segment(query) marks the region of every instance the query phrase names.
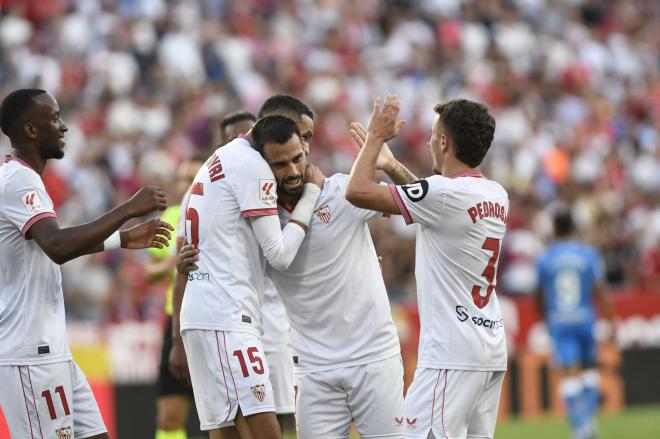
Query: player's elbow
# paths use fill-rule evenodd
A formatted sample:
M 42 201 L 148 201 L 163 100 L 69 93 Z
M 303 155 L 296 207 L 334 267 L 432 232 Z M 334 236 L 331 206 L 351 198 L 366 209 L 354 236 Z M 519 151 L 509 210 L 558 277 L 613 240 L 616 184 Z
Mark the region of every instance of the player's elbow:
M 71 259 L 69 252 L 70 247 L 65 241 L 60 239 L 56 237 L 51 237 L 53 238 L 42 240 L 39 244 L 46 255 L 56 264 L 61 265 L 65 263 Z
M 274 256 L 269 259 L 267 258 L 269 264 L 273 268 L 278 271 L 284 271 L 288 269 L 292 261 L 286 259 L 282 257 L 276 257 Z
M 61 265 L 65 263 L 71 259 L 63 252 L 64 251 L 57 249 L 44 250 L 44 251 L 49 258 L 55 263 L 59 265 Z

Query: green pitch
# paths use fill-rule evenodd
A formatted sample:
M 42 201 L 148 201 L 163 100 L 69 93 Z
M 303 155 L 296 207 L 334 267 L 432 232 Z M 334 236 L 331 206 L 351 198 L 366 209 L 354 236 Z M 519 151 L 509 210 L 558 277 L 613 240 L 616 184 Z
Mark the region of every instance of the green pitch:
M 599 420 L 599 439 L 660 439 L 660 406 L 643 406 L 628 409 L 618 415 L 600 415 Z M 535 421 L 529 421 L 511 420 L 498 424 L 495 437 L 499 439 L 569 439 L 569 431 L 567 423 L 564 419 L 552 418 L 543 418 Z M 285 435 L 285 439 L 295 439 L 295 435 Z M 356 433 L 351 435 L 351 439 L 358 438 L 360 436 Z

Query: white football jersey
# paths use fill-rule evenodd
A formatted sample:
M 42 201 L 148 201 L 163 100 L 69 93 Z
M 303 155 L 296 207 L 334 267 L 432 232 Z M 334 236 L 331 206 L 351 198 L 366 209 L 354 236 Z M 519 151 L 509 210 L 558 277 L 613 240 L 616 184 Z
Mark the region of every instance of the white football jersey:
M 390 185 L 390 190 L 407 224 L 417 223 L 416 250 L 416 268 L 417 296 L 421 327 L 420 334 L 418 367 L 424 368 L 492 371 L 506 370 L 506 346 L 502 315 L 495 291 L 497 263 L 506 226 L 509 204 L 507 192 L 496 182 L 483 178 L 478 171 L 474 170 L 449 178 L 437 175 L 403 186 Z
M 240 137 L 215 151 L 198 172 L 192 184 L 185 211 L 186 218 L 185 229 L 186 243 L 196 244 L 200 251 L 197 271 L 189 273 L 181 311 L 181 329 L 201 329 L 246 332 L 261 336 L 261 318 L 260 303 L 264 288 L 265 259 L 249 221 L 251 217 L 277 214 L 275 179 L 267 163 L 245 138 Z
M 286 311 L 281 299 L 270 278 L 266 276 L 264 295 L 261 308 L 263 325 L 262 345 L 266 352 L 274 352 L 286 350 L 289 344 L 289 339 L 290 325 Z
M 44 218 L 56 216 L 53 205 L 40 177 L 28 164 L 16 157 L 9 157 L 0 169 L 0 266 L 0 361 L 0 365 L 32 365 L 56 362 L 71 359 L 65 327 L 65 316 L 60 267 L 51 260 L 35 241 L 28 238 L 28 233 L 33 224 Z
M 401 351 L 396 328 L 393 322 L 388 298 L 376 253 L 366 221 L 380 213 L 356 208 L 344 198 L 348 175 L 336 174 L 326 179 L 307 233 L 295 259 L 288 269 L 280 272 L 269 268 L 269 274 L 284 303 L 291 324 L 291 343 L 296 369 L 307 371 L 320 371 L 334 368 L 371 363 L 396 355 Z M 291 213 L 280 206 L 278 210 L 282 227 L 288 222 Z

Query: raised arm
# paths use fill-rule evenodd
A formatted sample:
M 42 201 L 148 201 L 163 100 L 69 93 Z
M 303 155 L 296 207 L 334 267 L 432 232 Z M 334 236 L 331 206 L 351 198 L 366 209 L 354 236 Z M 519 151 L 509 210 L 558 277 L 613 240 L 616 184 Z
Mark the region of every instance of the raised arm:
M 381 185 L 375 182 L 376 163 L 383 144 L 396 136 L 405 122 L 397 119 L 400 106 L 398 98 L 388 95 L 382 104 L 380 98 L 376 99 L 371 117 L 368 126 L 365 142 L 352 168 L 345 195 L 347 200 L 357 207 L 393 214 L 402 214 L 391 193 L 389 187 Z
M 392 181 L 398 185 L 410 184 L 420 179 L 416 176 L 400 162 L 396 159 L 386 143 L 385 142 L 382 146 L 376 162 L 376 168 L 385 172 Z M 350 133 L 360 148 L 366 143 L 367 131 L 360 122 L 352 122 L 350 125 Z
M 174 230 L 170 225 L 159 220 L 151 221 L 121 232 L 117 235 L 113 235 L 118 230 L 120 226 L 130 219 L 142 216 L 157 210 L 164 210 L 166 206 L 165 196 L 162 190 L 156 187 L 144 187 L 130 199 L 96 220 L 82 225 L 64 228 L 60 228 L 59 223 L 55 217 L 44 218 L 33 224 L 29 230 L 29 235 L 55 263 L 62 264 L 79 256 L 104 250 L 104 242 L 113 234 L 110 245 L 114 248 L 145 248 L 151 246 L 159 246 L 168 245 L 168 241 L 163 236 L 170 238 L 169 230 Z

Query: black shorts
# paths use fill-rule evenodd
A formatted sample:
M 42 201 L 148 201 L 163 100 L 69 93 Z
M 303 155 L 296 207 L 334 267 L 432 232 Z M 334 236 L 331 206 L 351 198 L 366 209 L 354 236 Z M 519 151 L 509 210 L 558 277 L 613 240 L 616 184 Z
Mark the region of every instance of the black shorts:
M 169 355 L 172 348 L 172 339 L 171 335 L 172 331 L 172 320 L 171 316 L 168 316 L 163 337 L 158 379 L 157 382 L 157 392 L 158 396 L 174 395 L 193 396 L 192 387 L 188 386 L 180 381 L 171 374 L 169 368 Z

